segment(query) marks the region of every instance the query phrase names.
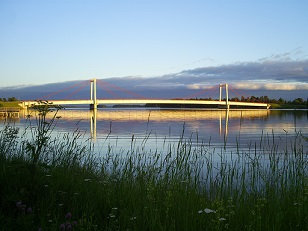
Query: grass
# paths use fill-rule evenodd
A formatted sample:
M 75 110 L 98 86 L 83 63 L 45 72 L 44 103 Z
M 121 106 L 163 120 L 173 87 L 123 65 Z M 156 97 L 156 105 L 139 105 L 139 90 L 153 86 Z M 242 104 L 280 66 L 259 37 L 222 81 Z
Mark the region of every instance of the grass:
M 261 137 L 259 144 L 254 144 L 249 151 L 243 152 L 239 149 L 231 155 L 223 151 L 217 152 L 204 143 L 193 145 L 191 141 L 180 138 L 177 145 L 166 144 L 162 150 L 150 150 L 146 148 L 147 136 L 141 146 L 136 146 L 136 140 L 132 138 L 131 146 L 126 150 L 119 150 L 110 145 L 108 153 L 95 154 L 90 141 L 79 141 L 81 134 L 77 131 L 52 138 L 51 133 L 58 120 L 57 114 L 46 105 L 38 108 L 38 116 L 34 125 L 29 119 L 29 126 L 24 132 L 8 125 L 0 132 L 0 226 L 2 230 L 211 230 L 308 230 L 308 156 L 304 148 L 308 143 L 299 132 L 295 141 L 290 141 L 288 146 L 284 143 L 276 143 L 274 135 Z M 50 120 L 45 119 L 49 112 L 55 114 Z M 24 136 L 25 131 L 28 135 Z
M 6 102 L 0 101 L 0 107 L 21 107 L 18 105 L 19 101 Z
M 301 104 L 285 104 L 271 103 L 271 109 L 307 109 L 307 105 Z

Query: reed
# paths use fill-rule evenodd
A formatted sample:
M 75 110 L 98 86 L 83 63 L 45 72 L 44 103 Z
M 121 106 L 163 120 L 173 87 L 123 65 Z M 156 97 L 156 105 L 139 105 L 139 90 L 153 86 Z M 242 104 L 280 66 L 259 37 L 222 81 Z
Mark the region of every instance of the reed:
M 57 111 L 51 112 L 49 107 L 45 107 L 37 116 L 36 124 L 32 124 L 23 132 L 14 127 L 5 126 L 0 133 L 0 201 L 1 205 L 0 222 L 2 230 L 308 230 L 308 154 L 305 150 L 307 139 L 299 132 L 294 140 L 289 139 L 287 133 L 283 143 L 273 134 L 262 134 L 259 143 L 250 144 L 248 151 L 243 151 L 239 148 L 233 153 L 224 148 L 214 150 L 209 144 L 194 138 L 186 140 L 181 134 L 177 144 L 165 142 L 160 150 L 147 149 L 147 141 L 152 134 L 147 134 L 141 142 L 133 135 L 130 147 L 124 150 L 110 145 L 106 153 L 96 153 L 90 140 L 79 139 L 84 135 L 77 131 L 71 134 L 53 136 L 51 132 L 57 121 Z M 54 113 L 53 119 L 46 120 L 46 113 Z

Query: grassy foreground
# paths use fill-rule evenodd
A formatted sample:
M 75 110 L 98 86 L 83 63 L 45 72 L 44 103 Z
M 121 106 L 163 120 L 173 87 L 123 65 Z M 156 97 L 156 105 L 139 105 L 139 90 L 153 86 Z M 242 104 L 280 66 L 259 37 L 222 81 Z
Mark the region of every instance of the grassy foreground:
M 193 146 L 190 140 L 179 139 L 178 145 L 166 144 L 164 150 L 147 150 L 146 145 L 147 136 L 144 140 L 144 145 L 137 147 L 133 137 L 131 145 L 127 150 L 117 151 L 111 146 L 108 152 L 94 155 L 91 143 L 77 141 L 81 134 L 77 132 L 55 137 L 50 136 L 57 121 L 56 112 L 51 112 L 47 105 L 36 109 L 40 112 L 34 125 L 30 119 L 27 131 L 18 131 L 16 127 L 7 126 L 0 132 L 0 230 L 212 230 L 308 230 L 308 153 L 303 151 L 308 141 L 299 133 L 297 139 L 288 146 L 284 143 L 275 142 L 275 137 L 264 137 L 247 152 L 238 151 L 231 155 L 220 152 L 216 153 L 203 143 Z M 46 119 L 46 113 L 55 113 L 51 120 Z M 23 132 L 28 132 L 28 138 L 24 138 Z M 279 145 L 284 145 L 282 153 Z M 218 163 L 213 160 L 218 158 Z

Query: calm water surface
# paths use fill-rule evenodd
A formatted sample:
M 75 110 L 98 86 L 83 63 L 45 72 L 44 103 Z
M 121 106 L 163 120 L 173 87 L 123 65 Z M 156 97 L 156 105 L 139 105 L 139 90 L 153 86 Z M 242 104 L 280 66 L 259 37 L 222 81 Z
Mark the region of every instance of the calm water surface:
M 54 131 L 54 135 L 75 131 L 77 128 L 83 135 L 83 139 L 91 139 L 101 151 L 107 150 L 108 146 L 116 147 L 118 149 L 130 149 L 132 143 L 136 146 L 144 146 L 148 149 L 155 150 L 161 150 L 166 143 L 178 143 L 181 137 L 185 140 L 190 142 L 194 145 L 207 144 L 214 148 L 228 150 L 228 152 L 235 152 L 239 149 L 248 151 L 260 145 L 260 141 L 270 143 L 275 142 L 283 149 L 288 143 L 292 144 L 294 137 L 302 135 L 308 137 L 308 110 L 228 110 L 174 110 L 152 108 L 150 109 L 137 109 L 99 109 L 96 111 L 90 111 L 86 109 L 65 109 L 58 112 L 58 116 L 61 116 Z M 30 125 L 25 116 L 30 112 L 25 112 L 19 119 L 10 121 L 10 122 L 23 129 Z M 31 112 L 32 116 L 32 125 L 36 125 L 34 112 Z M 307 143 L 303 142 L 304 148 L 307 152 Z M 3 118 L 0 126 L 4 125 Z

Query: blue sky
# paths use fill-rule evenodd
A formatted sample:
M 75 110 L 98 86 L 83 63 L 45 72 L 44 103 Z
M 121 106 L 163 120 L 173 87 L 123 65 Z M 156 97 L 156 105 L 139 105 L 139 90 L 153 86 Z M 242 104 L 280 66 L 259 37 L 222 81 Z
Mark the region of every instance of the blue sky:
M 222 81 L 236 83 L 243 88 L 264 87 L 283 88 L 292 85 L 291 90 L 308 90 L 308 13 L 308 1 L 304 0 L 167 0 L 103 0 L 99 1 L 73 0 L 0 0 L 0 88 L 21 85 L 41 84 L 95 78 L 130 77 L 151 78 L 151 84 L 157 78 L 156 86 L 164 78 L 169 80 L 176 79 L 176 84 L 181 84 L 181 76 L 188 88 L 203 88 L 210 84 Z M 196 77 L 196 72 L 201 79 L 200 70 L 204 75 L 203 80 L 189 82 L 189 78 Z M 215 69 L 220 71 L 219 76 L 208 74 Z M 271 70 L 267 76 L 266 68 Z M 277 67 L 283 67 L 284 72 Z

